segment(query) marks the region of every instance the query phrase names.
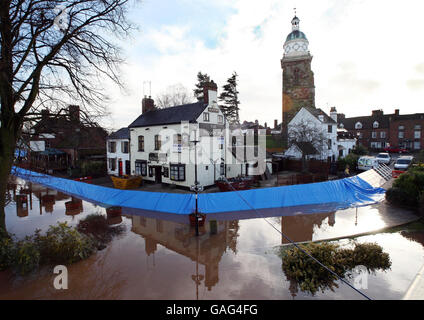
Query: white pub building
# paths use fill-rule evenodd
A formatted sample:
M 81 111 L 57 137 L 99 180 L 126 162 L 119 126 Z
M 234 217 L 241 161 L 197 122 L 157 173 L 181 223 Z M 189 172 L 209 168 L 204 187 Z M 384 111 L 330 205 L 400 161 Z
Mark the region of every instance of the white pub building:
M 233 146 L 237 143 L 231 136 L 229 130 L 229 124 L 217 104 L 217 85 L 212 80 L 204 86 L 204 101 L 161 109 L 154 108 L 154 102 L 151 98 L 144 97 L 142 104 L 142 114 L 129 125 L 130 139 L 130 163 L 132 175 L 141 175 L 144 180 L 159 183 L 173 184 L 178 186 L 189 187 L 195 184 L 195 171 L 197 166 L 197 180 L 200 185 L 205 187 L 213 185 L 220 176 L 235 177 L 246 173 L 246 161 L 233 154 L 234 149 L 225 146 Z

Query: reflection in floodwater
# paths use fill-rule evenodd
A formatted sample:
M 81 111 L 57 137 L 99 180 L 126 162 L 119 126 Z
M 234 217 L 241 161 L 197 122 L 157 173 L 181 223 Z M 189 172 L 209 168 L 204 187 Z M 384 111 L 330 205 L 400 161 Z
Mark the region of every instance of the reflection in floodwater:
M 315 228 L 320 228 L 324 220 L 328 218 L 328 223 L 331 227 L 335 225 L 335 211 L 330 213 L 320 213 L 311 215 L 307 215 L 289 216 L 281 217 L 281 232 L 294 242 L 312 241 Z M 282 237 L 282 244 L 291 243 L 284 237 Z
M 139 216 L 131 216 L 133 232 L 142 236 L 145 240 L 145 250 L 148 256 L 152 255 L 156 252 L 158 244 L 189 258 L 198 264 L 202 264 L 205 268 L 205 274 L 203 275 L 198 273 L 198 265 L 196 265 L 196 273 L 191 276 L 197 287 L 204 278 L 204 284 L 209 291 L 219 282 L 219 263 L 223 254 L 229 247 L 235 254 L 239 227 L 237 221 L 221 221 L 211 220 L 207 223 L 199 228 L 199 236 L 195 237 L 195 230 L 189 225 L 176 222 Z
M 111 208 L 106 208 L 107 222 L 109 225 L 113 225 L 122 223 L 122 208 L 120 207 L 109 207 Z
M 258 213 L 242 212 L 207 215 L 205 225 L 200 228 L 200 237 L 195 237 L 195 228 L 191 227 L 188 216 L 115 207 L 103 207 L 41 186 L 16 179 L 15 184 L 11 183 L 8 189 L 11 201 L 6 208 L 6 223 L 8 231 L 20 238 L 33 233 L 38 227 L 44 231 L 51 225 L 65 221 L 74 226 L 89 214 L 102 212 L 110 225 L 126 224 L 126 232 L 113 239 L 109 245 L 89 258 L 69 266 L 70 288 L 64 292 L 59 292 L 52 287 L 52 275 L 40 273 L 37 277 L 20 281 L 0 277 L 0 298 L 111 299 L 289 299 L 294 288 L 289 281 L 282 281 L 281 259 L 270 253 L 276 245 L 286 244 L 286 240 L 268 225 L 263 216 L 280 230 L 296 242 L 325 239 L 370 231 L 413 218 L 409 212 L 393 210 L 384 203 L 356 209 L 337 210 L 337 205 L 296 207 L 277 210 L 265 210 Z M 385 242 L 395 263 L 389 280 L 379 273 L 376 278 L 369 279 L 370 291 L 379 289 L 380 297 L 399 298 L 400 292 L 410 284 L 404 280 L 413 278 L 422 259 L 423 248 L 396 234 L 380 238 L 380 242 Z M 317 294 L 317 298 L 359 298 L 343 286 L 334 293 Z M 402 252 L 408 244 L 408 267 L 404 266 Z M 17 200 L 16 195 L 27 195 L 27 206 Z M 295 293 L 300 298 L 309 298 L 301 292 Z M 153 260 L 153 268 L 148 262 Z
M 65 207 L 66 209 L 65 214 L 69 216 L 74 216 L 78 215 L 83 212 L 83 204 L 82 200 L 72 197 L 70 201 L 65 202 Z

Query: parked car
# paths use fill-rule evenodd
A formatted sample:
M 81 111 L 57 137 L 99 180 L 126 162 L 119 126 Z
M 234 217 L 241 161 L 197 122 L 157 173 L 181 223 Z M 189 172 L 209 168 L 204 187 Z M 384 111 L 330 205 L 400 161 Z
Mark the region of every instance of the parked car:
M 358 170 L 362 170 L 364 171 L 379 167 L 379 162 L 376 157 L 368 156 L 363 156 L 358 159 L 358 161 L 357 166 Z
M 379 153 L 376 158 L 380 162 L 378 163 L 383 163 L 389 165 L 391 161 L 391 157 L 390 157 L 389 153 Z
M 407 153 L 408 151 L 407 149 L 398 147 L 388 147 L 384 148 L 384 151 L 390 153 Z
M 396 161 L 394 165 L 394 169 L 397 170 L 402 170 L 406 171 L 413 162 L 413 157 L 411 156 L 400 156 Z

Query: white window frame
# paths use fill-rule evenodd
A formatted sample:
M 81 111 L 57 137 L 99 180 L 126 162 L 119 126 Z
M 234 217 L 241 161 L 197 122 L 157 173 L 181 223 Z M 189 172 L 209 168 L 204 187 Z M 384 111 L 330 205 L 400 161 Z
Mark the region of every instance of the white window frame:
M 210 116 L 208 112 L 204 112 L 203 115 L 203 121 L 208 122 L 210 122 Z

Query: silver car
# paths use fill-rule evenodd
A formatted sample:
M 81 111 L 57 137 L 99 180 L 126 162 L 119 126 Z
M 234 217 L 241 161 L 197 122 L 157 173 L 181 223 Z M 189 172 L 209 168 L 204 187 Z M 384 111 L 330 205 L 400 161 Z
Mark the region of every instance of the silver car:
M 390 157 L 389 153 L 379 153 L 376 158 L 379 163 L 383 163 L 389 165 L 391 161 L 391 157 Z

